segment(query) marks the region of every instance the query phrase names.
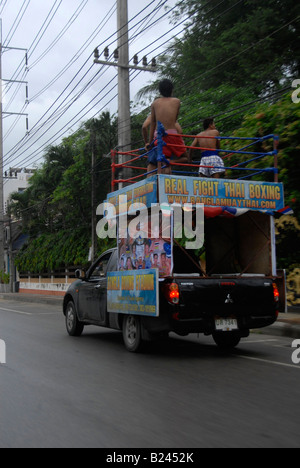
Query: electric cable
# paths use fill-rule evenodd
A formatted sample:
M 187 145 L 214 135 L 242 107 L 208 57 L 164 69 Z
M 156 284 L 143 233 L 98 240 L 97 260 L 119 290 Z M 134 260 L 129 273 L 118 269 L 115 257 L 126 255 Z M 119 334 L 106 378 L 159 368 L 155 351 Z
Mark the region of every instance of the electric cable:
M 85 63 L 72 79 L 70 83 L 66 87 L 60 95 L 56 100 L 39 120 L 34 126 L 32 129 L 34 129 L 41 120 L 49 111 L 59 99 L 63 94 L 67 88 L 74 80 L 76 78 L 83 68 L 88 62 L 91 57 L 92 56 L 89 56 Z M 112 7 L 112 8 L 108 13 L 100 24 L 101 27 L 105 26 L 115 11 L 115 7 Z M 18 145 L 23 143 L 26 138 L 26 137 L 27 136 L 23 137 L 21 141 L 14 146 L 8 153 L 8 154 L 16 149 Z M 69 67 L 74 59 L 78 55 L 82 48 L 75 54 L 76 55 L 72 58 L 71 62 L 68 63 L 64 69 L 65 72 Z M 88 39 L 88 41 L 92 38 L 94 37 L 94 33 L 98 33 L 99 31 L 99 26 L 97 26 L 97 27 L 92 34 Z M 35 95 L 30 101 L 31 102 L 39 96 Z M 55 82 L 57 78 L 58 80 L 58 75 L 55 78 Z M 52 79 L 51 85 L 54 83 Z M 41 91 L 45 92 L 45 88 Z M 84 47 L 86 44 L 85 42 Z
M 4 4 L 1 0 L 1 3 L 2 7 L 0 5 L 0 15 L 2 15 L 6 6 L 7 6 L 7 2 L 10 0 L 4 0 Z M 3 3 L 3 6 L 2 4 Z
M 148 6 L 149 8 L 149 5 L 150 5 L 154 2 L 150 2 L 150 4 L 142 10 L 142 11 L 138 13 L 135 17 L 135 18 L 140 15 L 144 10 L 145 12 L 145 8 L 146 10 Z
M 28 58 L 30 58 L 39 44 L 42 38 L 46 32 L 57 13 L 62 3 L 62 0 L 55 0 L 55 2 L 46 17 L 46 18 L 43 23 L 31 44 L 28 49 Z M 22 61 L 21 63 L 13 75 L 12 80 L 16 77 L 19 69 L 22 65 Z M 57 6 L 55 10 L 55 8 L 56 4 Z
M 87 4 L 89 0 L 83 0 L 66 24 L 60 32 L 46 49 L 30 66 L 30 70 L 34 68 L 55 46 L 66 33 L 82 12 Z M 30 59 L 34 51 L 33 50 L 29 56 Z
M 27 10 L 31 0 L 24 0 L 24 1 L 13 24 L 6 38 L 3 42 L 3 46 L 8 47 L 11 41 L 21 22 Z M 27 5 L 25 5 L 26 3 L 27 1 Z M 24 11 L 23 9 L 24 7 Z

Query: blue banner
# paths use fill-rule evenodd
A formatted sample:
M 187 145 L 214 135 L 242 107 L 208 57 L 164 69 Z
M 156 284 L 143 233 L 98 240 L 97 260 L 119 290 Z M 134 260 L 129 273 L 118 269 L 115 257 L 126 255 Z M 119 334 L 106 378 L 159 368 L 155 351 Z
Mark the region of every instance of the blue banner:
M 116 313 L 157 317 L 159 316 L 159 269 L 151 270 L 127 271 L 108 273 L 107 296 L 107 310 L 111 313 Z
M 268 211 L 279 211 L 285 207 L 284 200 L 284 191 L 283 184 L 252 181 L 213 179 L 194 177 L 175 176 L 159 175 L 159 203 L 176 204 L 184 205 L 185 204 L 203 204 L 207 207 L 227 207 L 245 210 Z
M 120 190 L 112 193 L 108 195 L 107 202 L 115 206 L 117 210 L 117 215 L 121 211 L 126 213 L 126 206 L 124 207 L 121 206 L 119 198 L 121 196 L 127 196 L 127 206 L 129 209 L 131 205 L 137 203 L 141 203 L 147 206 L 147 208 L 150 208 L 152 203 L 153 204 L 157 203 L 157 176 L 152 176 L 152 177 L 130 186 Z

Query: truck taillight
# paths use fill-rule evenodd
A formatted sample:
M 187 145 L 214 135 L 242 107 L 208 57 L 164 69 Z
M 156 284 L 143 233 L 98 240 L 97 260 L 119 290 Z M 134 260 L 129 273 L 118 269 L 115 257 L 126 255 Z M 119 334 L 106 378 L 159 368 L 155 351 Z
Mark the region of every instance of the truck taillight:
M 179 288 L 178 284 L 174 283 L 173 283 L 169 285 L 169 301 L 173 304 L 179 304 L 180 295 Z
M 275 302 L 277 302 L 278 303 L 280 299 L 280 294 L 277 286 L 276 283 L 273 283 L 274 297 Z

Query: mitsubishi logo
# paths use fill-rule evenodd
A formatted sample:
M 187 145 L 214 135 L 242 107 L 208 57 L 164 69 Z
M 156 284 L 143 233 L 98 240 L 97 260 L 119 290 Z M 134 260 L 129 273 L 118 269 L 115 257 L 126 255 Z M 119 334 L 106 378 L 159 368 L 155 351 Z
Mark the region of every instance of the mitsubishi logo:
M 225 299 L 225 304 L 233 304 L 234 302 L 231 296 L 231 294 L 228 294 L 226 300 Z

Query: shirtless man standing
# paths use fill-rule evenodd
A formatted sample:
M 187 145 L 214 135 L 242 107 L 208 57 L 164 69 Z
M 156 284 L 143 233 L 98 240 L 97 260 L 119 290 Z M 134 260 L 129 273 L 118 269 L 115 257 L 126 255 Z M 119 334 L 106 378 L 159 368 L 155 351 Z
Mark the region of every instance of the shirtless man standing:
M 177 124 L 181 104 L 179 99 L 172 97 L 174 88 L 172 82 L 169 80 L 163 80 L 158 87 L 162 97 L 152 103 L 151 114 L 150 143 L 146 143 L 146 150 L 149 151 L 150 144 L 154 139 L 157 128 L 157 122 L 161 122 L 163 125 L 168 135 L 163 139 L 167 144 L 163 151 L 166 158 L 170 160 L 176 157 L 176 163 L 184 163 L 188 162 L 188 155 L 185 148 L 185 144 L 182 138 L 173 135 L 178 135 Z M 157 167 L 156 154 L 154 157 L 150 155 L 148 163 L 148 172 L 155 170 Z M 171 167 L 169 167 L 163 171 L 166 174 L 171 174 Z M 157 140 L 155 144 L 157 147 Z
M 200 167 L 199 173 L 200 177 L 222 178 L 225 173 L 225 168 L 224 163 L 222 159 L 219 155 L 220 145 L 220 140 L 217 139 L 220 135 L 219 131 L 216 128 L 214 121 L 214 119 L 210 118 L 205 120 L 203 125 L 204 127 L 204 132 L 200 133 L 195 139 L 191 147 L 197 148 L 198 147 L 207 148 L 207 150 L 202 150 L 201 166 L 214 166 L 212 167 Z M 191 161 L 194 149 L 190 149 L 189 156 L 189 160 Z M 204 138 L 206 137 L 215 137 L 213 138 Z
M 151 125 L 151 114 L 149 114 L 149 115 L 145 121 L 142 128 L 142 132 L 145 144 L 146 145 L 148 145 L 149 137 L 149 132 Z M 176 122 L 176 129 L 178 133 L 178 134 L 182 135 L 183 133 L 183 132 L 182 128 L 178 122 Z

